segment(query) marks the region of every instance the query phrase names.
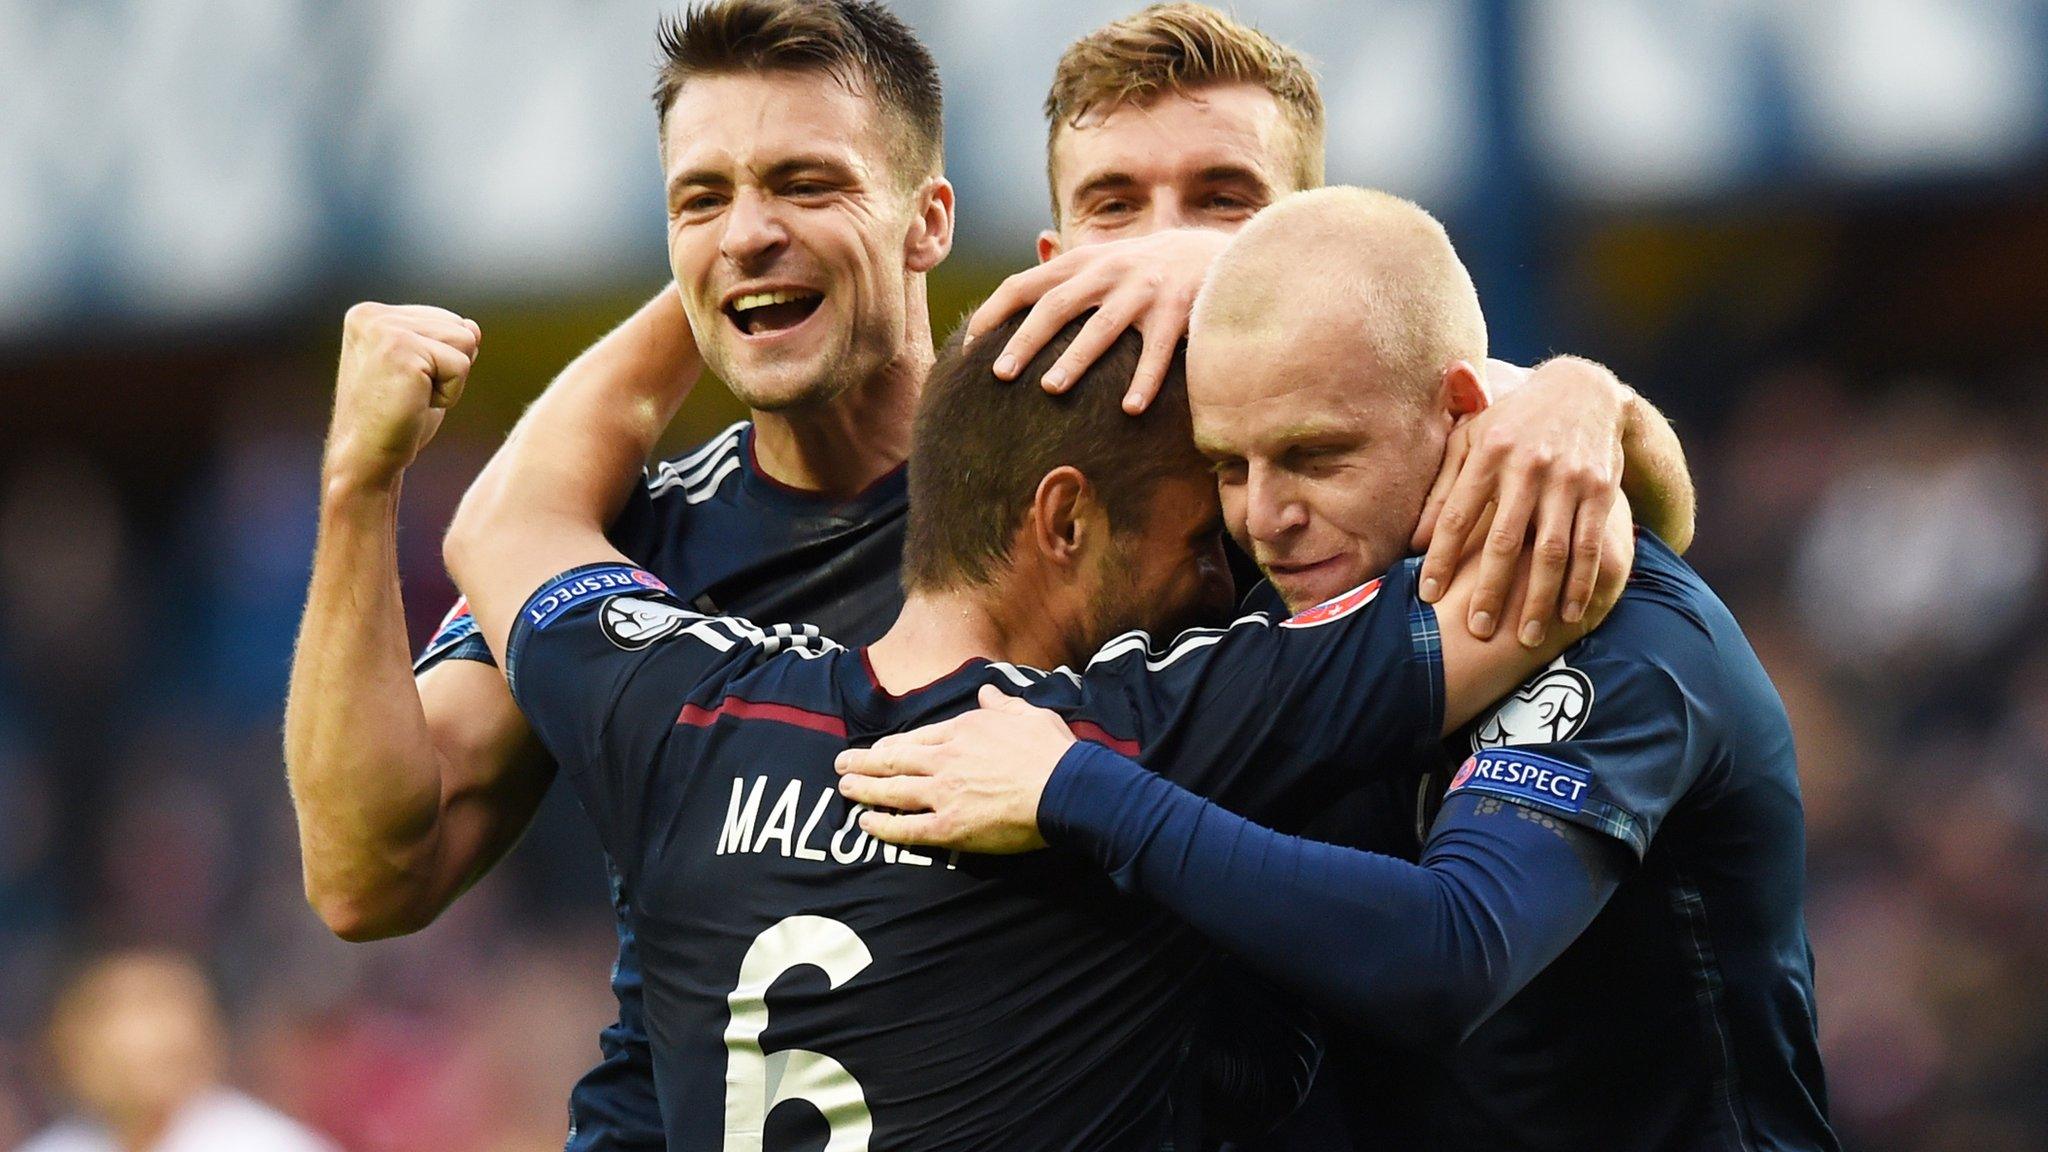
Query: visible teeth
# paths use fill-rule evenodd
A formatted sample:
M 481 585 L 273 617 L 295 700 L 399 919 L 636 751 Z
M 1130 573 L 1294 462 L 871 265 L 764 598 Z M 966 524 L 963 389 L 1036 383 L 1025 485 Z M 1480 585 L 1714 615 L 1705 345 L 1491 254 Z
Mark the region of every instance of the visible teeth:
M 732 307 L 735 312 L 744 312 L 755 308 L 792 302 L 815 297 L 818 293 L 803 291 L 777 291 L 744 295 L 733 302 Z

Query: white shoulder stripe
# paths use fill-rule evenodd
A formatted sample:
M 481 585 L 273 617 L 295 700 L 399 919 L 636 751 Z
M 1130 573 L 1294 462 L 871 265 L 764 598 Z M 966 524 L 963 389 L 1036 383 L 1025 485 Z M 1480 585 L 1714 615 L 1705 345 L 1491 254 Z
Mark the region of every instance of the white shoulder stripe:
M 740 432 L 744 426 L 744 421 L 731 427 L 720 437 L 688 457 L 673 461 L 664 461 L 648 475 L 647 485 L 650 495 L 658 496 L 679 487 L 689 489 L 697 486 L 728 463 L 737 459 L 736 450 L 740 442 Z
M 737 437 L 747 425 L 748 421 L 742 420 L 731 424 L 700 446 L 673 462 L 679 470 L 686 470 L 714 454 L 729 440 Z
M 716 495 L 726 478 L 739 470 L 742 462 L 736 454 L 727 457 L 709 477 L 698 485 L 685 488 L 683 493 L 686 503 L 693 505 L 700 504 Z
M 1134 653 L 1145 654 L 1148 671 L 1160 671 L 1191 653 L 1218 643 L 1227 633 L 1243 626 L 1271 627 L 1273 622 L 1266 613 L 1252 613 L 1238 618 L 1225 628 L 1199 628 L 1186 630 L 1175 637 L 1162 655 L 1153 656 L 1153 639 L 1148 632 L 1136 631 L 1123 634 L 1104 645 L 1088 663 L 1090 667 Z
M 1036 682 L 1016 665 L 1005 662 L 991 662 L 990 667 L 1021 688 L 1029 688 Z M 1047 674 L 1040 672 L 1040 678 Z

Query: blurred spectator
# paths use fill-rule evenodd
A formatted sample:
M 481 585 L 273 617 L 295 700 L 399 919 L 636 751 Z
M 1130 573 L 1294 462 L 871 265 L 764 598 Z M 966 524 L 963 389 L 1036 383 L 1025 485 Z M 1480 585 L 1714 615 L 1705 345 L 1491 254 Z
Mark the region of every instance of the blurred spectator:
M 1813 640 L 1841 673 L 1883 690 L 1905 704 L 1919 691 L 1934 690 L 1956 666 L 2000 652 L 2032 605 L 2043 573 L 2044 527 L 2026 465 L 1980 429 L 1985 425 L 1951 395 L 1922 384 L 1902 392 L 1885 405 L 1834 470 L 1813 523 L 1799 547 L 1794 575 L 1796 604 Z
M 50 1023 L 49 1044 L 55 1072 L 81 1112 L 30 1139 L 20 1152 L 334 1152 L 328 1141 L 279 1113 L 221 1084 L 227 1062 L 228 1033 L 207 981 L 195 964 L 173 954 L 136 952 L 114 955 L 94 962 L 60 994 Z

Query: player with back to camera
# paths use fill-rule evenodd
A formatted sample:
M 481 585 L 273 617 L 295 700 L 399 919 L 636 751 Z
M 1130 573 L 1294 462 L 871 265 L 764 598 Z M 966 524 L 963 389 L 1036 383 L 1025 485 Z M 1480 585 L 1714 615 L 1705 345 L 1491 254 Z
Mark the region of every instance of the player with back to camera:
M 1048 842 L 1090 859 L 1124 890 L 1150 897 L 1263 974 L 1349 1025 L 1402 1046 L 1422 1069 L 1394 1127 L 1354 1135 L 1428 1149 L 1833 1149 L 1816 1033 L 1811 955 L 1803 923 L 1804 833 L 1790 723 L 1772 685 L 1725 606 L 1664 544 L 1645 533 L 1627 592 L 1608 621 L 1510 699 L 1458 732 L 1419 864 L 1275 833 L 1227 795 L 1175 786 L 1175 752 L 1141 765 L 1097 743 L 1079 742 L 1055 714 L 985 691 L 985 710 L 843 755 L 846 797 L 903 814 L 866 813 L 862 829 L 899 844 L 999 852 Z M 1416 206 L 1383 194 L 1333 187 L 1285 198 L 1232 239 L 1198 301 L 1187 361 L 1195 438 L 1215 467 L 1230 528 L 1307 620 L 1331 611 L 1310 606 L 1395 562 L 1405 549 L 1454 419 L 1485 399 L 1470 368 L 1483 357 L 1485 330 L 1476 295 L 1440 227 Z M 1304 467 L 1303 444 L 1322 454 Z

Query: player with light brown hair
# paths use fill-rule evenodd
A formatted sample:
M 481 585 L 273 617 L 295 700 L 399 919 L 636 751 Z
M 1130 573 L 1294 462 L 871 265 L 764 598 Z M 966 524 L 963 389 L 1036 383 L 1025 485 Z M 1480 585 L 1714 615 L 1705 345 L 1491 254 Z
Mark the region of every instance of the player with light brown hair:
M 1010 277 L 970 319 L 975 337 L 1018 309 L 1032 309 L 999 360 L 998 373 L 1008 379 L 1062 326 L 1093 308 L 1091 321 L 1044 378 L 1047 388 L 1060 389 L 1126 327 L 1140 330 L 1147 348 L 1125 407 L 1142 410 L 1187 328 L 1188 313 L 1205 271 L 1232 233 L 1273 200 L 1323 181 L 1324 116 L 1319 87 L 1304 57 L 1269 36 L 1209 6 L 1181 1 L 1154 5 L 1087 34 L 1061 56 L 1046 102 L 1048 168 L 1056 224 L 1038 237 L 1039 266 Z M 1413 543 L 1426 551 L 1423 598 L 1435 601 L 1489 504 L 1496 505 L 1466 626 L 1483 639 L 1504 619 L 1520 619 L 1523 643 L 1538 643 L 1553 619 L 1576 620 L 1583 609 L 1598 559 L 1599 531 L 1620 481 L 1640 522 L 1683 552 L 1693 535 L 1693 495 L 1680 444 L 1656 409 L 1598 364 L 1561 356 L 1528 371 L 1494 360 L 1485 367 L 1494 405 L 1458 431 Z M 1520 606 L 1506 604 L 1515 555 L 1532 539 L 1539 565 Z
M 1268 159 L 1278 160 L 1293 188 L 1311 188 L 1323 184 L 1325 168 L 1325 113 L 1318 82 L 1303 55 L 1216 9 L 1193 3 L 1157 4 L 1089 33 L 1073 43 L 1062 56 L 1043 107 L 1048 124 L 1047 167 L 1054 226 L 1059 228 L 1076 189 L 1061 185 L 1061 145 L 1068 131 L 1125 106 L 1146 106 L 1167 95 L 1233 84 L 1265 90 L 1279 119 L 1263 115 L 1259 125 Z

